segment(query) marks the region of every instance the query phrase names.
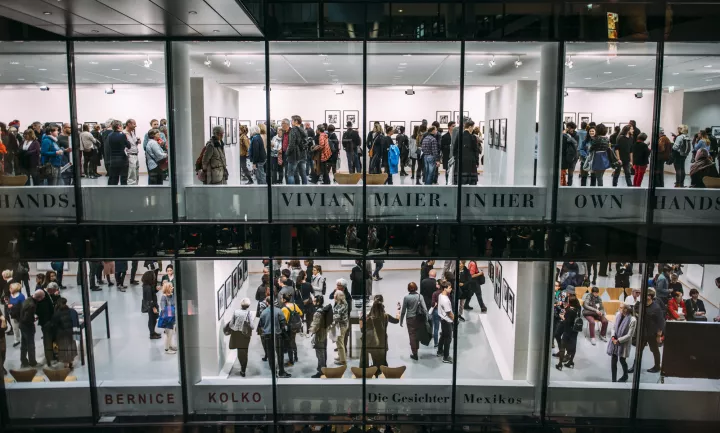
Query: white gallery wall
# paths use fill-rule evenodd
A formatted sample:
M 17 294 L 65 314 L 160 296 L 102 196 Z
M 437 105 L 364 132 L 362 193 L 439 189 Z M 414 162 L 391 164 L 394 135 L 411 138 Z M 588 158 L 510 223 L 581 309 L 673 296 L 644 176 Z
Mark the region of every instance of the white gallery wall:
M 720 90 L 704 92 L 685 92 L 684 102 L 682 106 L 682 116 L 683 122 L 689 126 L 691 133 L 695 133 L 707 127 L 720 126 Z
M 606 122 L 614 122 L 616 126 L 620 123 L 626 123 L 631 119 L 636 120 L 638 127 L 649 135 L 652 128 L 653 104 L 653 91 L 644 91 L 644 97 L 639 99 L 634 97 L 636 90 L 618 89 L 605 89 L 599 90 L 568 88 L 568 94 L 563 101 L 563 112 L 583 113 L 588 112 L 592 113 L 592 121 L 597 123 Z

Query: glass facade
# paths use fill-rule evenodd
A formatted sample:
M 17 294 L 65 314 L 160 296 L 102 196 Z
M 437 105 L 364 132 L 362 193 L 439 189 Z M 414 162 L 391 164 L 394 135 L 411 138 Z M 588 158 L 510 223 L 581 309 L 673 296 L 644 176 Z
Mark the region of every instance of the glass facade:
M 0 72 L 0 245 L 4 382 L 0 390 L 0 425 L 178 422 L 368 426 L 421 424 L 429 428 L 478 428 L 489 423 L 609 422 L 619 426 L 670 419 L 707 423 L 720 420 L 720 379 L 715 371 L 720 298 L 718 154 L 720 131 L 716 44 L 687 35 L 688 12 L 636 2 L 620 5 L 446 2 L 442 3 L 339 2 L 253 4 L 267 38 L 245 39 L 2 41 Z

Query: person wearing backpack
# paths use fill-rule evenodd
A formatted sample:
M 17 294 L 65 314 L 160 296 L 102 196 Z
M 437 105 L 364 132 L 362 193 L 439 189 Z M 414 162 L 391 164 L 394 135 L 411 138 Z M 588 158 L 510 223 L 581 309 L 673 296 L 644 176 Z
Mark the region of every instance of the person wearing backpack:
M 224 333 L 230 336 L 228 349 L 237 349 L 237 356 L 241 366 L 240 376 L 245 377 L 248 360 L 248 350 L 254 328 L 253 323 L 256 315 L 249 309 L 251 302 L 249 298 L 243 298 L 240 303 L 241 309 L 234 310 L 232 319 L 226 324 Z
M 565 362 L 564 366 L 570 368 L 574 368 L 574 358 L 576 353 L 578 333 L 582 331 L 583 322 L 579 312 L 581 308 L 580 304 L 577 298 L 574 294 L 569 294 L 565 302 L 564 307 L 559 314 L 561 322 L 556 337 L 560 332 L 561 336 L 558 340 L 559 346 L 558 358 L 559 360 L 555 368 L 562 372 L 563 362 Z
M 576 132 L 576 124 L 573 122 L 568 122 L 562 138 L 561 161 L 561 186 L 572 186 L 573 177 L 578 158 L 578 136 Z
M 357 130 L 352 128 L 353 122 L 348 121 L 346 125 L 346 130 L 342 136 L 342 142 L 348 162 L 348 169 L 350 174 L 357 172 L 361 172 L 358 150 L 361 146 L 361 140 Z
M 676 174 L 676 180 L 674 186 L 682 188 L 684 185 L 686 174 L 685 167 L 686 159 L 692 148 L 692 143 L 690 138 L 688 135 L 688 125 L 682 124 L 677 127 L 678 134 L 672 147 L 673 160 L 673 164 Z
M 330 304 L 324 306 L 324 299 L 322 295 L 314 297 L 313 306 L 314 304 L 314 312 L 312 322 L 310 326 L 310 333 L 312 337 L 311 343 L 316 352 L 316 356 L 318 361 L 317 372 L 312 378 L 320 378 L 322 375 L 322 368 L 327 367 L 327 336 L 328 328 L 332 325 L 333 319 L 333 310 Z
M 409 159 L 410 148 L 409 145 L 409 140 L 405 133 L 405 126 L 399 126 L 397 132 L 395 141 L 399 150 L 400 173 L 398 174 L 401 176 L 408 176 L 404 168 L 408 165 Z
M 200 156 L 201 166 L 198 175 L 203 184 L 210 185 L 227 184 L 228 176 L 227 165 L 224 148 L 225 144 L 223 141 L 224 134 L 224 130 L 222 126 L 214 126 L 212 132 L 212 137 L 206 144 Z M 197 160 L 196 162 L 196 170 L 197 168 Z
M 302 118 L 298 115 L 292 115 L 292 126 L 290 130 L 287 157 L 287 166 L 286 170 L 287 174 L 288 184 L 298 184 L 301 182 L 296 182 L 296 177 L 299 176 L 298 181 L 301 181 L 303 185 L 307 185 L 307 170 L 306 172 L 307 157 L 310 147 L 308 143 L 309 138 L 302 125 Z
M 612 147 L 619 163 L 613 173 L 613 185 L 615 188 L 618 184 L 621 168 L 624 172 L 627 187 L 632 185 L 630 170 L 630 165 L 632 158 L 632 147 L 634 143 L 632 126 L 626 124 L 623 128 L 617 138 L 616 144 Z
M 386 171 L 388 175 L 387 179 L 385 183 L 391 185 L 393 184 L 393 175 L 398 173 L 398 165 L 400 161 L 400 150 L 396 144 L 392 140 L 389 136 L 386 136 L 386 144 L 388 144 L 387 159 Z
M 641 133 L 638 137 L 637 141 L 634 143 L 632 151 L 632 162 L 634 171 L 633 184 L 634 187 L 640 187 L 645 173 L 649 164 L 650 150 L 645 140 L 647 140 L 647 134 Z
M 284 315 L 287 323 L 287 352 L 289 359 L 288 363 L 285 364 L 286 367 L 293 366 L 298 360 L 297 352 L 296 335 L 303 332 L 303 312 L 296 304 L 292 302 L 292 297 L 284 294 L 283 299 L 284 307 L 281 309 Z

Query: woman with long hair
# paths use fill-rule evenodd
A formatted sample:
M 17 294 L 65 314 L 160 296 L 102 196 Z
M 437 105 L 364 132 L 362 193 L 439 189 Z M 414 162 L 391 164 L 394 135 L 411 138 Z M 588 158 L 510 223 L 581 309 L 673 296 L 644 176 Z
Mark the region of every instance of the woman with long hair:
M 420 326 L 425 326 L 421 319 L 427 316 L 427 308 L 424 299 L 418 292 L 418 288 L 415 282 L 410 282 L 407 287 L 408 293 L 403 299 L 402 304 L 400 320 L 400 326 L 402 326 L 403 320 L 407 314 L 407 325 L 411 351 L 411 358 L 418 361 L 418 353 L 419 343 L 417 333 Z
M 586 170 L 591 172 L 591 186 L 603 186 L 603 177 L 606 170 L 611 167 L 611 159 L 615 161 L 615 154 L 610 150 L 608 140 L 605 136 L 607 129 L 604 124 L 600 124 L 595 127 L 589 129 L 589 137 L 591 137 L 591 141 L 588 158 L 592 159 L 591 164 L 587 164 Z
M 691 166 L 690 171 L 690 188 L 705 188 L 704 179 L 706 177 L 718 178 L 720 176 L 713 160 L 710 156 L 707 148 L 700 148 L 695 155 L 695 160 Z
M 366 343 L 366 354 L 363 356 L 361 366 L 367 365 L 369 355 L 372 359 L 372 366 L 377 367 L 376 377 L 381 374 L 380 366 L 388 366 L 387 359 L 387 353 L 389 349 L 388 343 L 387 332 L 388 323 L 399 324 L 400 312 L 400 303 L 398 303 L 395 316 L 391 316 L 386 313 L 384 303 L 384 299 L 382 295 L 374 295 L 373 304 L 367 318 L 366 324 L 360 318 L 360 328 L 364 331 L 363 335 Z
M 626 360 L 630 356 L 632 339 L 634 337 L 636 326 L 636 319 L 633 315 L 633 307 L 624 303 L 621 307 L 621 314 L 616 315 L 616 322 L 612 337 L 608 343 L 607 349 L 607 353 L 611 358 L 611 372 L 612 382 L 626 382 L 628 378 L 628 368 Z M 617 364 L 619 360 L 624 374 L 617 380 Z
M 563 362 L 565 362 L 564 366 L 570 368 L 574 368 L 574 357 L 576 352 L 578 331 L 574 330 L 574 325 L 575 319 L 579 317 L 581 307 L 577 297 L 569 296 L 564 305 L 564 309 L 560 312 L 559 316 L 561 321 L 562 335 L 559 341 L 559 351 L 558 355 L 559 361 L 555 368 L 561 371 L 563 367 Z
M 234 311 L 232 319 L 226 325 L 230 334 L 229 345 L 229 349 L 236 349 L 238 358 L 240 362 L 241 368 L 240 375 L 245 378 L 248 361 L 248 350 L 254 328 L 253 324 L 255 317 L 253 312 L 249 309 L 251 302 L 249 298 L 243 298 L 240 303 L 241 308 Z
M 38 170 L 40 159 L 40 152 L 41 148 L 40 143 L 32 129 L 29 129 L 24 132 L 23 137 L 24 140 L 19 149 L 18 160 L 18 169 L 16 169 L 16 174 L 24 174 L 28 176 L 26 185 L 31 185 L 31 179 L 32 181 L 32 185 L 36 186 L 40 184 L 40 179 L 38 174 Z

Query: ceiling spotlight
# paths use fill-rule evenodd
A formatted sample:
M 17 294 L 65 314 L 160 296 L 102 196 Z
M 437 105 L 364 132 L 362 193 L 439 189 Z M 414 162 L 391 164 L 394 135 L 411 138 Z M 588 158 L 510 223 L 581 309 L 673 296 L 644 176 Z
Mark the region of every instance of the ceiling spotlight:
M 214 29 L 213 32 L 216 33 L 220 33 L 220 30 L 216 29 Z
M 678 75 L 681 73 L 677 72 L 673 72 L 675 73 L 672 73 L 672 75 Z
M 40 90 L 43 91 L 48 91 L 51 89 L 46 85 L 42 85 L 41 87 L 40 85 Z
M 149 68 L 152 64 L 153 63 L 150 58 L 148 54 L 147 57 L 145 61 L 144 62 L 144 67 Z
M 415 94 L 414 89 L 413 85 L 412 87 L 411 85 L 411 89 L 407 89 L 405 92 L 405 94 L 410 96 Z
M 344 94 L 344 89 L 343 91 L 342 86 L 339 87 L 335 89 L 335 93 L 336 95 L 340 95 Z
M 708 68 L 712 68 L 712 65 L 708 64 L 710 65 L 706 65 L 703 67 Z
M 52 13 L 48 11 L 43 12 L 44 15 L 52 15 Z
M 13 65 L 19 65 L 19 62 L 15 61 L 11 61 L 10 64 Z
M 643 98 L 644 94 L 643 96 L 643 90 L 641 89 L 640 91 L 634 94 L 635 98 L 639 99 Z
M 565 66 L 571 69 L 573 68 L 574 64 L 572 60 L 571 56 L 568 56 L 565 63 Z
M 669 86 L 668 88 L 668 92 L 670 93 L 674 93 L 675 89 L 675 86 Z
M 206 56 L 206 61 L 204 63 L 205 66 L 210 67 L 212 63 L 209 58 L 209 56 Z
M 192 10 L 188 12 L 188 14 L 193 15 L 197 15 L 197 12 L 193 10 Z
M 88 62 L 93 65 L 97 65 L 98 63 L 99 62 L 91 61 L 92 62 Z
M 400 9 L 399 8 L 398 13 L 402 13 L 403 11 L 404 10 Z
M 228 58 L 226 54 L 225 57 L 223 64 L 227 67 L 230 67 L 231 65 L 231 63 Z
M 25 81 L 25 79 L 23 78 L 18 78 L 18 81 Z
M 496 63 L 494 59 L 494 57 L 493 55 L 491 59 L 488 63 L 489 67 L 494 67 Z
M 485 64 L 481 62 L 480 63 L 476 63 L 476 66 L 482 66 Z
M 46 71 L 48 70 L 44 68 L 40 68 L 37 70 L 42 71 Z
M 115 90 L 112 84 L 111 87 L 107 88 L 105 88 L 105 94 L 115 94 Z
M 629 64 L 628 67 L 636 67 L 636 64 Z
M 524 63 L 520 60 L 519 56 L 516 61 L 514 63 L 516 68 L 518 68 Z
M 564 97 L 567 97 L 569 94 L 568 90 L 566 89 L 565 88 L 563 93 Z

